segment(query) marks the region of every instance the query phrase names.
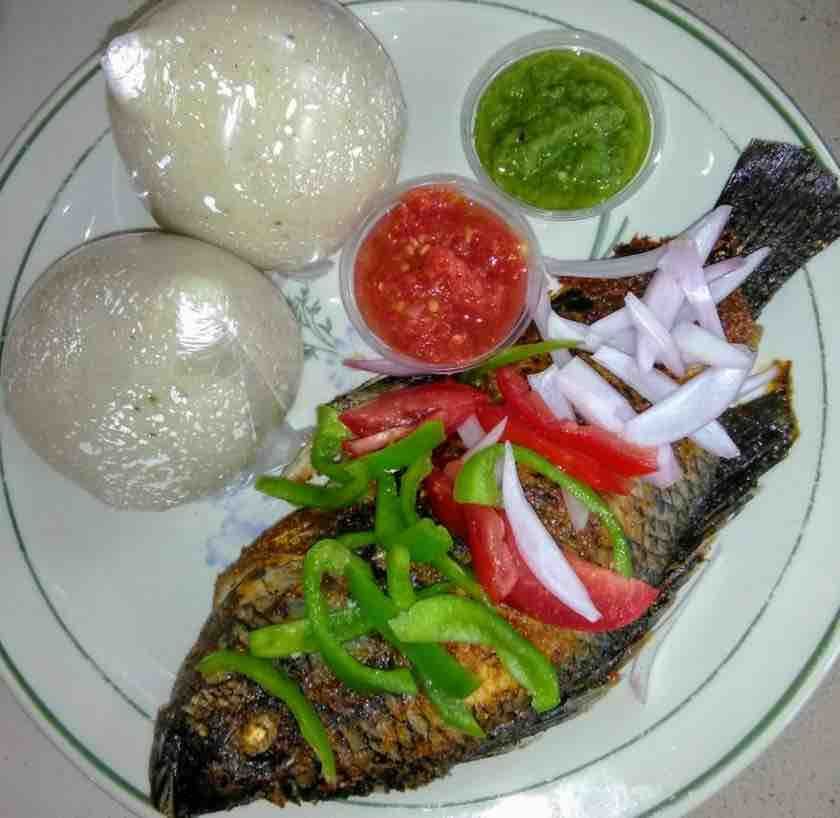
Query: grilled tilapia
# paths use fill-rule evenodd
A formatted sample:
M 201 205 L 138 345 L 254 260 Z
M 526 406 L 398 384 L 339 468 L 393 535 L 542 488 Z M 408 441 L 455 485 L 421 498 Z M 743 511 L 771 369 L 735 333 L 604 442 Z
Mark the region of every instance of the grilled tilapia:
M 459 661 L 478 675 L 482 683 L 468 701 L 487 736 L 478 740 L 445 727 L 424 696 L 362 695 L 341 685 L 316 653 L 283 660 L 284 668 L 313 703 L 328 732 L 336 756 L 338 777 L 333 786 L 326 783 L 313 753 L 284 704 L 242 676 L 205 680 L 194 668 L 203 655 L 220 648 L 246 649 L 249 630 L 302 615 L 301 567 L 306 550 L 321 538 L 371 529 L 373 509 L 368 503 L 337 512 L 295 511 L 265 532 L 217 580 L 213 611 L 178 674 L 170 702 L 159 714 L 150 764 L 151 796 L 156 807 L 169 816 L 187 816 L 228 808 L 262 798 L 280 804 L 363 795 L 377 789 L 414 788 L 445 774 L 454 764 L 501 752 L 577 713 L 607 691 L 617 669 L 652 626 L 702 555 L 710 537 L 751 499 L 761 475 L 785 457 L 797 436 L 787 367 L 767 395 L 729 411 L 720 419 L 742 452 L 738 460 L 721 460 L 684 441 L 675 448 L 685 477 L 666 491 L 639 481 L 630 496 L 609 500 L 632 542 L 637 575 L 662 590 L 653 608 L 641 619 L 621 630 L 597 634 L 578 633 L 546 626 L 502 605 L 499 612 L 551 659 L 557 669 L 562 696 L 558 708 L 537 715 L 526 692 L 509 676 L 492 651 L 475 645 L 449 646 Z M 790 206 L 803 214 L 784 246 L 720 307 L 729 339 L 755 345 L 760 331 L 754 319 L 775 291 L 812 255 L 840 234 L 840 198 L 836 183 L 811 154 L 790 146 L 754 141 L 741 158 L 720 200 L 734 205 L 730 229 L 715 251 L 719 257 L 747 252 L 774 241 L 774 224 L 790 222 Z M 556 486 L 524 470 L 521 475 L 526 494 L 547 528 L 559 541 L 570 542 L 583 557 L 608 565 L 612 547 L 595 523 L 575 535 Z M 552 305 L 561 315 L 590 322 L 621 306 L 627 288 L 643 291 L 647 276 L 618 282 L 562 281 Z M 356 641 L 353 651 L 368 664 L 385 668 L 398 659 L 385 641 L 371 635 Z M 410 381 L 385 378 L 335 400 L 343 409 Z M 334 604 L 340 604 L 346 592 L 339 582 L 328 588 Z M 635 252 L 650 246 L 650 240 L 637 239 L 619 252 Z M 432 568 L 417 569 L 416 583 L 435 581 Z M 458 542 L 452 555 L 466 564 L 470 560 L 467 549 Z M 646 405 L 636 394 L 627 394 L 639 409 Z M 382 577 L 375 552 L 367 554 Z

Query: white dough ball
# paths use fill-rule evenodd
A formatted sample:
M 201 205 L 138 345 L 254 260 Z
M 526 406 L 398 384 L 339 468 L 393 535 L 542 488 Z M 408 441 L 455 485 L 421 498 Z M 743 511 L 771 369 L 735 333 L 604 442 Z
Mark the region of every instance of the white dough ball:
M 123 234 L 93 241 L 59 259 L 32 287 L 14 317 L 5 344 L 2 363 L 7 412 L 25 441 L 58 471 L 110 505 L 122 508 L 164 509 L 223 488 L 253 464 L 269 432 L 281 422 L 294 399 L 303 363 L 300 331 L 283 296 L 261 273 L 226 251 L 189 238 L 148 232 Z
M 114 139 L 135 184 L 157 222 L 166 229 L 194 236 L 226 248 L 262 269 L 291 271 L 321 261 L 339 249 L 376 195 L 396 179 L 405 129 L 405 109 L 398 78 L 386 51 L 355 15 L 332 0 L 177 0 L 163 4 L 139 28 L 112 41 L 102 61 L 108 87 L 108 101 Z

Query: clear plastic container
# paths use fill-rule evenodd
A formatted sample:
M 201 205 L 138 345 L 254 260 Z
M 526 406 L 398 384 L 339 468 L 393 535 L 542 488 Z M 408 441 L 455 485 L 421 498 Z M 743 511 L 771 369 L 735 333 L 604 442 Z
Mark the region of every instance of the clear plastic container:
M 367 344 L 386 359 L 418 373 L 455 373 L 475 366 L 518 338 L 528 325 L 538 302 L 545 277 L 543 257 L 535 234 L 517 206 L 513 205 L 493 189 L 481 185 L 470 179 L 452 174 L 436 174 L 410 179 L 388 190 L 370 209 L 359 228 L 342 250 L 339 273 L 341 297 L 346 311 L 353 325 Z M 359 308 L 355 295 L 355 270 L 357 254 L 369 233 L 390 210 L 398 204 L 407 192 L 422 187 L 448 187 L 491 211 L 520 237 L 526 249 L 525 255 L 528 275 L 526 295 L 521 312 L 508 333 L 494 346 L 475 358 L 451 364 L 431 363 L 414 358 L 394 349 L 371 330 Z
M 532 216 L 549 220 L 565 221 L 591 218 L 614 208 L 632 196 L 650 176 L 660 160 L 665 136 L 665 114 L 662 99 L 651 73 L 633 54 L 617 42 L 597 34 L 580 30 L 553 30 L 537 32 L 516 40 L 495 54 L 481 69 L 468 88 L 461 111 L 461 133 L 463 148 L 472 170 L 479 180 L 490 186 L 506 199 Z M 539 52 L 569 50 L 579 53 L 589 53 L 608 61 L 621 70 L 638 89 L 646 104 L 650 118 L 651 139 L 647 154 L 635 176 L 619 191 L 596 205 L 581 209 L 545 210 L 512 196 L 498 186 L 483 166 L 475 148 L 474 133 L 475 116 L 480 101 L 485 91 L 496 77 L 515 62 Z

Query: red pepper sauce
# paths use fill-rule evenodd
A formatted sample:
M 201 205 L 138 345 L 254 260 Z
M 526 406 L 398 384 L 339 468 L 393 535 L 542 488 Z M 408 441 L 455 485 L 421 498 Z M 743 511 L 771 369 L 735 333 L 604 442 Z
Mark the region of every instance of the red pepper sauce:
M 527 267 L 523 240 L 490 210 L 445 185 L 412 190 L 372 228 L 359 249 L 355 266 L 355 295 L 358 307 L 372 332 L 393 349 L 418 360 L 431 363 L 459 364 L 475 359 L 503 341 L 522 312 L 527 290 Z

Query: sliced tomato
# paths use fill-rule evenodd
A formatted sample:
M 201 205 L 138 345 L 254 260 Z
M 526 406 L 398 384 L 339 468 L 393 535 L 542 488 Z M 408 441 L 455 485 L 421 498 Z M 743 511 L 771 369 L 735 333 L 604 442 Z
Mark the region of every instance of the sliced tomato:
M 489 403 L 489 397 L 478 389 L 452 381 L 442 381 L 433 383 L 391 390 L 360 406 L 347 410 L 340 415 L 341 420 L 356 436 L 365 436 L 402 426 L 412 426 L 433 414 L 440 412 L 448 436 L 483 404 Z
M 566 606 L 545 588 L 531 571 L 515 544 L 515 539 L 505 516 L 506 540 L 512 544 L 511 551 L 518 578 L 516 584 L 504 601 L 512 607 L 546 624 L 580 631 L 601 632 L 616 630 L 632 623 L 646 613 L 660 593 L 657 589 L 638 579 L 630 579 L 581 558 L 569 549 L 564 549 L 565 556 L 587 590 L 595 606 L 601 614 L 601 619 L 596 622 L 590 622 Z
M 592 456 L 569 449 L 553 440 L 541 435 L 534 427 L 520 418 L 505 403 L 478 407 L 477 416 L 484 430 L 488 431 L 504 418 L 509 418 L 501 439 L 531 449 L 541 455 L 572 476 L 591 486 L 594 490 L 625 495 L 629 493 L 632 487 L 628 479 L 612 471 Z
M 433 515 L 454 535 L 469 542 L 476 576 L 495 602 L 502 601 L 537 620 L 547 624 L 580 631 L 601 632 L 618 629 L 634 622 L 647 611 L 659 595 L 659 590 L 640 580 L 626 578 L 612 571 L 580 558 L 569 549 L 564 549 L 564 553 L 589 593 L 602 618 L 597 622 L 591 623 L 562 603 L 542 585 L 532 572 L 518 550 L 513 532 L 503 511 L 482 506 L 457 503 L 453 497 L 454 480 L 443 471 L 434 470 L 426 479 L 424 484 Z
M 490 507 L 472 504 L 463 504 L 463 513 L 467 523 L 468 533 L 468 542 L 472 558 L 472 564 L 477 578 L 492 600 L 497 603 L 503 601 L 513 589 L 518 580 L 517 567 L 509 541 L 506 536 L 505 518 L 502 512 Z
M 595 458 L 611 471 L 627 477 L 640 476 L 653 473 L 658 469 L 656 449 L 632 444 L 613 433 L 595 426 L 578 424 L 571 420 L 557 418 L 539 394 L 531 389 L 526 379 L 516 367 L 508 366 L 497 370 L 496 377 L 498 388 L 512 412 L 532 427 L 540 435 L 567 448 Z
M 562 422 L 564 426 L 563 443 L 570 448 L 587 452 L 619 474 L 629 477 L 636 477 L 654 473 L 658 470 L 656 449 L 651 447 L 643 447 L 626 441 L 617 435 L 603 428 L 592 425 L 583 425 L 568 421 Z M 541 397 L 534 392 L 534 397 L 541 401 Z
M 504 514 L 493 508 L 472 504 L 459 504 L 453 498 L 454 478 L 461 461 L 452 461 L 447 468 L 447 472 L 435 470 L 426 478 L 424 485 L 433 516 L 451 532 L 469 544 L 473 568 L 479 581 L 493 601 L 500 602 L 510 593 L 516 583 L 515 563 L 506 536 Z
M 468 538 L 467 522 L 463 512 L 464 506 L 456 502 L 453 497 L 454 479 L 439 469 L 435 469 L 425 478 L 424 485 L 426 494 L 433 516 L 455 536 L 466 542 Z

